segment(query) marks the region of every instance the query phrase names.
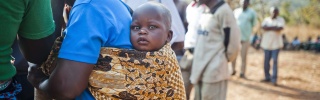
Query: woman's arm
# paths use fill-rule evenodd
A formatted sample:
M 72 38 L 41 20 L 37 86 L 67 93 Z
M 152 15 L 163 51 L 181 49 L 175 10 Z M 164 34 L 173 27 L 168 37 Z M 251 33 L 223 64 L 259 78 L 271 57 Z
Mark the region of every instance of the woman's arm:
M 93 68 L 93 65 L 64 59 L 58 59 L 58 63 L 57 66 L 50 76 L 51 77 L 46 77 L 38 67 L 40 66 L 33 66 L 29 67 L 29 73 L 28 78 L 32 85 L 38 89 L 45 92 L 51 97 L 59 100 L 61 99 L 66 100 L 73 99 L 84 91 L 88 84 L 89 77 Z

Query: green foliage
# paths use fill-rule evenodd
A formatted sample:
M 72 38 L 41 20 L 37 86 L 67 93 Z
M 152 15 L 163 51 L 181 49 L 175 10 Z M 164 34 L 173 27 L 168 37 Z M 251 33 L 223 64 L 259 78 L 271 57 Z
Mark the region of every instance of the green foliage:
M 299 15 L 301 15 L 301 21 L 306 24 L 308 25 L 317 26 L 315 27 L 320 27 L 320 15 L 319 17 L 320 11 L 320 0 L 311 0 L 311 2 L 309 3 L 310 4 L 298 10 Z
M 280 8 L 280 16 L 282 16 L 285 20 L 287 24 L 288 24 L 292 23 L 292 19 L 290 15 L 291 15 L 288 9 L 290 9 L 291 6 L 289 2 L 286 2 L 282 3 L 282 4 Z
M 318 27 L 320 27 L 320 15 L 319 17 L 320 11 L 320 0 L 306 0 L 306 2 L 309 1 L 309 3 L 308 4 L 298 8 L 294 8 L 296 7 L 294 5 L 290 5 L 293 3 L 289 1 L 284 1 L 281 6 L 280 9 L 280 15 L 284 17 L 287 23 L 287 24 L 292 25 L 299 25 L 303 24 Z M 295 9 L 292 9 L 293 8 Z
M 251 4 L 251 6 L 257 13 L 259 22 L 260 22 L 266 17 L 270 16 L 269 12 L 269 8 L 273 6 L 277 6 L 279 8 L 280 12 L 280 16 L 282 16 L 285 20 L 287 25 L 306 25 L 318 27 L 320 28 L 320 0 L 250 0 Z M 238 7 L 239 6 L 238 4 L 239 0 L 225 0 L 230 4 L 232 8 Z

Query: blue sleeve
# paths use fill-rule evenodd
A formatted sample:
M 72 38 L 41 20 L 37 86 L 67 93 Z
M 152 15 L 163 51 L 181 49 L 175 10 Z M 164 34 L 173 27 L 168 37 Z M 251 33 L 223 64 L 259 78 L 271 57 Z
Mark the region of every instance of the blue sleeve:
M 95 64 L 98 58 L 101 46 L 106 42 L 110 34 L 110 33 L 106 31 L 109 30 L 112 25 L 109 21 L 104 18 L 103 13 L 90 4 L 81 4 L 74 7 L 71 12 L 70 15 L 69 22 L 67 28 L 65 32 L 66 35 L 62 44 L 61 48 L 59 52 L 59 58 L 86 63 L 93 64 Z
M 76 97 L 75 100 L 95 100 L 95 99 L 92 95 L 88 88 L 87 87 L 84 91 L 84 93 L 83 91 L 81 95 Z

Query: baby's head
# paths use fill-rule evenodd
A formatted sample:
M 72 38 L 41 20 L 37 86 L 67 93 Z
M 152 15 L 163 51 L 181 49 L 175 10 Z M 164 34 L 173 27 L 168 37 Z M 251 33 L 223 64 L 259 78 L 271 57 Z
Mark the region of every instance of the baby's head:
M 173 32 L 172 34 L 171 27 L 171 18 L 170 11 L 165 7 L 162 4 L 154 2 L 148 2 L 138 7 L 133 13 L 131 28 L 131 42 L 136 50 L 143 51 L 156 51 L 160 49 L 167 43 L 169 43 L 172 38 Z

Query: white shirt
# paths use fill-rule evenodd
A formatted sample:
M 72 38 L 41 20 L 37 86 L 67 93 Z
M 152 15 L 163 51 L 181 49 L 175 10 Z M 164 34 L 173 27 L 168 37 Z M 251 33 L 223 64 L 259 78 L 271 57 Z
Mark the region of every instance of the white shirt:
M 213 14 L 211 13 L 209 8 L 206 7 L 204 12 L 201 16 L 200 20 L 200 24 L 198 34 L 197 41 L 194 52 L 194 56 L 191 74 L 190 79 L 192 84 L 197 84 L 200 80 L 205 83 L 213 83 L 225 80 L 230 76 L 228 72 L 228 60 L 231 61 L 235 59 L 240 47 L 240 30 L 236 22 L 233 12 L 228 4 L 224 2 L 224 4 L 217 8 L 216 12 Z M 224 31 L 225 28 L 230 28 L 230 37 L 227 52 L 224 43 L 226 33 Z
M 280 32 L 282 31 L 267 31 L 265 29 L 262 35 L 261 47 L 266 50 L 274 50 L 279 49 L 283 47 L 283 41 L 281 33 Z M 271 27 L 273 26 L 284 27 L 285 23 L 284 19 L 282 17 L 278 16 L 277 18 L 273 19 L 270 17 L 265 18 L 262 23 L 262 26 L 267 26 Z
M 193 1 L 187 6 L 186 11 L 186 19 L 188 23 L 188 30 L 185 36 L 184 47 L 185 48 L 194 48 L 196 43 L 197 33 L 199 22 L 201 14 L 204 10 L 204 5 L 202 5 L 198 7 L 196 3 Z
M 171 41 L 170 42 L 172 45 L 175 42 L 183 42 L 185 37 L 185 30 L 182 22 L 177 9 L 173 1 L 174 0 L 123 0 L 126 4 L 130 6 L 133 11 L 140 6 L 140 5 L 149 1 L 156 1 L 163 4 L 164 6 L 168 8 L 171 14 L 172 22 L 171 28 L 173 32 L 173 36 Z

